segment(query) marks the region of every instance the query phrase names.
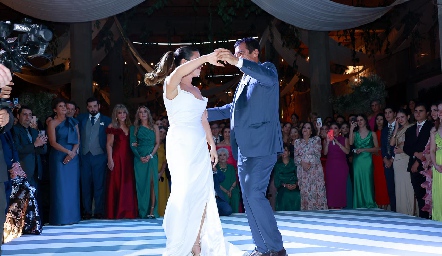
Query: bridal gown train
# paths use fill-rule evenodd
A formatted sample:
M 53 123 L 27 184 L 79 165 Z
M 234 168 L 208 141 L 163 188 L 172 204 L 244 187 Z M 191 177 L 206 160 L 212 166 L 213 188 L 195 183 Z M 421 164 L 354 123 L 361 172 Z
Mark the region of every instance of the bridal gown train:
M 198 99 L 192 94 L 178 87 L 178 94 L 174 99 L 170 100 L 163 96 L 170 124 L 166 141 L 166 156 L 171 175 L 172 189 L 166 207 L 163 225 L 167 240 L 164 256 L 178 256 L 191 255 L 192 247 L 197 237 L 205 207 L 207 207 L 204 222 L 201 231 L 201 256 L 210 256 L 243 255 L 238 249 L 225 241 L 215 199 L 213 179 L 210 156 L 208 149 L 205 132 L 203 128 L 201 120 L 207 104 L 207 98 Z

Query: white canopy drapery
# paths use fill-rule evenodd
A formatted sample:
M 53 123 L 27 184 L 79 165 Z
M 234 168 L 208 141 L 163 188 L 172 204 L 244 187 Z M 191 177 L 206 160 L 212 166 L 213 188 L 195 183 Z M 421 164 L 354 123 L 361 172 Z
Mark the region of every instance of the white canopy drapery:
M 251 0 L 261 8 L 270 14 L 279 19 L 294 26 L 308 30 L 323 31 L 331 31 L 347 29 L 357 27 L 374 21 L 382 16 L 393 7 L 410 0 L 398 0 L 386 7 L 375 7 L 371 8 L 365 7 L 355 7 L 341 4 L 327 0 Z
M 118 14 L 127 10 L 143 2 L 145 0 L 92 0 L 56 0 L 58 1 L 50 0 L 0 0 L 4 4 L 17 11 L 30 16 L 43 20 L 59 22 L 82 22 L 98 20 Z

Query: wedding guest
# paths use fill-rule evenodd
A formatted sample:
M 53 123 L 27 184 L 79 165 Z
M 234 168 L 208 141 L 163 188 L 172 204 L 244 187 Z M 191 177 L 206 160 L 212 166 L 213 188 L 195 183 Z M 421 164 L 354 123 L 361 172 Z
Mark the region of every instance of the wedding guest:
M 394 174 L 395 191 L 396 199 L 396 212 L 406 214 L 413 216 L 414 214 L 414 203 L 415 201 L 413 189 L 410 177 L 410 175 L 407 171 L 409 160 L 409 156 L 405 153 L 403 149 L 405 140 L 406 140 L 405 134 L 407 130 L 411 125 L 408 121 L 409 119 L 409 113 L 408 109 L 398 109 L 396 117 L 396 123 L 393 134 L 390 141 L 390 145 L 394 147 L 394 160 L 393 164 Z
M 237 176 L 236 171 L 233 165 L 228 164 L 227 159 L 229 159 L 230 154 L 226 148 L 217 148 L 218 158 L 218 163 L 216 167 L 217 172 L 221 172 L 225 178 L 221 181 L 220 179 L 220 188 L 223 193 L 222 197 L 223 197 L 225 201 L 229 204 L 231 208 L 233 213 L 239 213 L 240 198 L 240 194 L 239 185 L 237 181 Z M 219 197 L 221 195 L 217 193 Z
M 289 144 L 284 144 L 284 151 L 280 160 L 275 164 L 274 171 L 274 184 L 277 189 L 276 207 L 275 205 L 276 211 L 299 211 L 301 208 L 300 197 L 300 193 L 298 185 L 298 180 L 297 175 L 296 166 L 292 158 L 290 158 Z
M 384 173 L 385 178 L 387 187 L 387 191 L 389 199 L 391 211 L 396 211 L 396 196 L 395 191 L 394 170 L 393 166 L 395 154 L 394 153 L 394 147 L 390 145 L 390 141 L 394 130 L 397 125 L 400 125 L 396 121 L 396 110 L 391 106 L 386 106 L 384 110 L 384 114 L 386 121 L 387 125 L 381 132 L 381 144 L 380 142 L 382 157 L 383 157 Z
M 222 141 L 216 145 L 217 150 L 221 148 L 225 148 L 228 152 L 228 156 L 227 163 L 231 165 L 237 170 L 237 162 L 234 158 L 232 154 L 232 151 L 230 139 L 230 128 L 231 127 L 228 126 L 224 127 L 221 133 L 223 137 L 223 141 Z
M 382 145 L 381 144 L 381 132 L 387 124 L 387 122 L 383 113 L 379 113 L 376 117 L 374 131 L 376 135 L 378 141 L 379 149 L 377 152 L 373 153 L 372 157 L 374 169 L 374 179 L 375 197 L 375 201 L 379 208 L 386 210 L 390 202 L 388 193 L 387 188 L 387 184 L 384 171 L 384 164 L 382 155 L 381 150 Z
M 376 133 L 371 132 L 366 116 L 362 114 L 356 115 L 356 122 L 352 123 L 349 136 L 350 144 L 355 146 L 353 160 L 354 184 L 353 183 L 354 189 L 353 208 L 373 208 L 377 207 L 374 198 L 373 164 L 372 157 L 372 153 L 379 151 Z
M 121 104 L 117 104 L 114 108 L 112 114 L 112 121 L 106 130 L 107 136 L 107 142 L 106 146 L 107 150 L 108 161 L 107 165 L 110 171 L 108 178 L 108 184 L 106 212 L 106 217 L 109 219 L 132 219 L 138 217 L 137 208 L 138 210 L 135 183 L 133 161 L 133 155 L 130 148 L 129 141 L 129 129 L 131 123 L 128 117 L 129 115 L 127 108 Z
M 324 176 L 320 159 L 321 153 L 321 139 L 316 135 L 316 131 L 310 121 L 304 124 L 302 131 L 302 138 L 295 141 L 295 158 L 294 158 L 297 169 L 298 183 L 301 196 L 301 210 L 320 210 L 327 209 L 327 204 L 325 187 Z
M 148 108 L 144 106 L 140 106 L 137 111 L 135 117 L 134 125 L 130 127 L 130 143 L 132 151 L 134 155 L 134 165 L 139 217 L 152 219 L 159 217 L 158 210 L 158 160 L 157 151 L 160 145 L 159 128 L 154 123 L 152 117 Z
M 425 181 L 425 177 L 420 173 L 423 169 L 422 161 L 424 160 L 423 156 L 423 152 L 430 136 L 430 132 L 433 126 L 433 122 L 427 121 L 427 107 L 422 103 L 416 103 L 414 111 L 414 115 L 416 123 L 407 130 L 405 136 L 404 151 L 410 158 L 407 170 L 410 172 L 412 185 L 419 209 L 419 217 L 429 219 L 429 213 L 421 209 L 425 206 L 425 202 L 424 198 L 426 191 L 421 185 Z
M 78 121 L 73 118 L 66 117 L 66 105 L 64 100 L 59 98 L 52 101 L 52 108 L 56 115 L 48 124 L 48 137 L 51 147 L 49 156 L 50 184 L 50 188 L 51 194 L 49 223 L 53 225 L 62 225 L 78 223 L 81 219 L 80 208 L 80 181 L 79 158 L 77 154 L 80 142 L 80 136 L 78 126 Z
M 340 209 L 346 207 L 347 203 L 347 183 L 349 172 L 346 155 L 350 152 L 350 147 L 348 139 L 340 135 L 340 128 L 338 123 L 331 123 L 330 128 L 332 134 L 328 135 L 324 141 L 323 145 L 324 153 L 327 157 L 326 166 L 327 171 L 325 177 L 326 191 L 328 207 L 332 209 Z
M 167 175 L 167 164 L 165 146 L 166 145 L 165 140 L 167 132 L 163 126 L 158 126 L 159 132 L 160 143 L 157 151 L 158 161 L 158 175 L 159 179 L 158 192 L 158 213 L 160 216 L 164 216 L 167 202 L 170 192 L 170 175 L 171 174 Z
M 430 137 L 430 154 L 433 165 L 432 186 L 432 219 L 438 221 L 442 221 L 442 135 L 442 128 L 441 124 L 442 118 L 442 102 L 438 106 L 438 118 L 435 123 L 435 127 L 433 127 Z
M 424 170 L 420 172 L 426 179 L 421 185 L 426 191 L 424 198 L 425 204 L 422 210 L 427 212 L 432 213 L 432 183 L 433 169 L 433 165 L 430 154 L 431 134 L 430 138 L 423 152 L 424 159 L 422 163 Z M 430 108 L 430 115 L 428 115 L 428 120 L 435 124 L 438 117 L 438 108 L 437 104 L 433 104 Z M 434 133 L 435 131 L 430 132 Z
M 98 99 L 94 97 L 91 97 L 86 100 L 87 113 L 81 114 L 76 117 L 79 123 L 81 143 L 80 152 L 80 160 L 82 207 L 82 218 L 88 220 L 93 216 L 98 219 L 104 218 L 105 212 L 106 184 L 107 159 L 106 148 L 106 127 L 111 123 L 111 119 L 100 112 L 101 105 Z
M 290 142 L 289 144 L 290 158 L 294 158 L 294 144 L 297 139 L 299 139 L 300 135 L 299 136 L 299 131 L 296 127 L 292 127 L 290 133 Z
M 367 117 L 368 121 L 368 124 L 372 132 L 374 130 L 376 123 L 376 116 L 380 113 L 382 113 L 381 102 L 381 101 L 377 99 L 370 102 L 372 103 L 370 104 L 372 113 Z
M 29 107 L 23 105 L 18 111 L 18 118 L 19 122 L 13 128 L 14 143 L 19 155 L 20 163 L 27 176 L 27 179 L 31 186 L 37 188 L 38 179 L 40 181 L 43 171 L 42 164 L 40 155 L 46 154 L 47 150 L 47 136 L 39 133 L 39 131 L 30 127 L 33 113 Z
M 283 143 L 290 143 L 290 135 L 291 127 L 291 123 L 285 122 L 283 124 L 282 131 L 282 135 Z

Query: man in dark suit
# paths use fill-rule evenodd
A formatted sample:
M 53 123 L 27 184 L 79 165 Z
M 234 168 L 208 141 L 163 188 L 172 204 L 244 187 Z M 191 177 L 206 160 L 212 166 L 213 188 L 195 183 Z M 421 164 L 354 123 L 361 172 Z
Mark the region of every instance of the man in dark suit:
M 40 155 L 47 153 L 47 135 L 39 134 L 38 131 L 30 126 L 32 118 L 32 110 L 26 106 L 22 106 L 18 111 L 18 123 L 13 128 L 14 143 L 19 154 L 20 163 L 27 176 L 29 184 L 37 188 L 37 181 L 41 179 L 42 175 L 42 164 Z
M 391 210 L 396 212 L 396 197 L 395 192 L 394 171 L 393 167 L 394 155 L 394 146 L 390 146 L 390 140 L 393 134 L 395 128 L 396 122 L 396 113 L 392 106 L 386 106 L 384 110 L 385 119 L 388 123 L 388 126 L 382 129 L 381 134 L 381 151 L 383 159 L 384 167 L 384 172 L 386 180 Z
M 0 213 L 4 213 L 6 206 L 6 195 L 4 182 L 8 181 L 8 170 L 6 164 L 2 143 L 0 143 Z M 12 79 L 10 70 L 1 64 L 0 65 L 0 98 L 9 98 L 11 90 L 10 83 Z M 14 118 L 11 111 L 7 109 L 0 109 L 0 134 L 8 131 L 13 127 Z M 0 214 L 0 230 L 3 231 L 6 218 L 6 214 Z M 1 254 L 1 243 L 0 244 L 0 256 Z
M 405 140 L 403 150 L 410 158 L 407 171 L 410 172 L 411 177 L 411 181 L 418 204 L 419 210 L 419 217 L 429 219 L 429 212 L 421 210 L 425 204 L 423 197 L 425 196 L 426 192 L 425 188 L 421 188 L 421 184 L 425 181 L 425 177 L 419 172 L 423 170 L 422 162 L 424 159 L 423 152 L 430 136 L 430 132 L 433 126 L 431 122 L 427 120 L 427 109 L 425 105 L 421 103 L 417 103 L 414 110 L 414 116 L 417 123 L 408 128 L 405 134 Z
M 225 176 L 223 172 L 222 171 L 218 171 L 214 168 L 213 175 L 214 187 L 217 206 L 218 208 L 218 212 L 220 216 L 228 216 L 232 214 L 232 208 L 229 204 L 225 197 L 225 196 L 220 187 L 220 184 L 225 180 Z
M 106 144 L 106 134 L 105 130 L 111 122 L 110 118 L 99 113 L 100 107 L 98 99 L 92 97 L 87 100 L 87 107 L 88 113 L 81 114 L 77 117 L 79 124 L 81 142 L 80 147 L 80 170 L 81 190 L 83 210 L 83 219 L 90 219 L 92 216 L 92 199 L 94 199 L 95 206 L 94 217 L 97 218 L 103 218 L 104 216 L 105 190 L 106 168 L 107 161 Z
M 279 120 L 279 82 L 276 67 L 271 63 L 267 62 L 263 63 L 259 62 L 259 44 L 254 38 L 245 38 L 235 42 L 235 56 L 228 49 L 217 49 L 220 60 L 236 66 L 245 74 L 235 92 L 233 102 L 221 107 L 208 109 L 209 121 L 226 119 L 231 118 L 231 143 L 233 156 L 238 160 L 238 170 L 243 200 L 256 249 L 249 255 L 282 256 L 288 255 L 283 247 L 282 237 L 278 229 L 274 214 L 269 202 L 265 196 L 272 170 L 277 159 L 277 154 L 282 152 L 282 141 L 281 128 Z

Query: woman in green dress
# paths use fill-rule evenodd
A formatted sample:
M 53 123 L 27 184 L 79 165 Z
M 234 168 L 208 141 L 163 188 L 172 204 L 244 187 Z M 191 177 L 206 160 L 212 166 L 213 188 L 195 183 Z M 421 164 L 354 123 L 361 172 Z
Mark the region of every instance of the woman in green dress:
M 217 171 L 222 171 L 225 176 L 224 182 L 220 183 L 220 187 L 223 192 L 228 200 L 229 204 L 232 208 L 232 213 L 238 213 L 239 210 L 240 194 L 236 177 L 236 173 L 235 169 L 233 165 L 227 164 L 227 160 L 229 157 L 229 151 L 225 148 L 220 148 L 217 150 L 218 156 L 218 163 L 216 166 Z
M 438 119 L 436 120 L 435 127 L 432 128 L 430 139 L 430 153 L 431 159 L 433 163 L 433 170 L 432 193 L 432 220 L 442 221 L 442 135 L 442 128 L 441 124 L 442 118 L 442 102 L 438 106 Z
M 134 163 L 135 177 L 138 205 L 138 210 L 140 218 L 149 218 L 151 219 L 159 217 L 158 210 L 158 160 L 157 151 L 160 143 L 159 130 L 158 126 L 155 124 L 148 108 L 144 106 L 140 106 L 136 112 L 134 126 L 130 126 L 130 142 L 131 148 L 134 154 Z
M 374 199 L 374 170 L 372 158 L 372 154 L 379 150 L 376 133 L 371 132 L 368 123 L 367 119 L 364 114 L 359 114 L 356 119 L 356 122 L 352 122 L 349 135 L 350 145 L 355 145 L 353 161 L 354 187 L 353 208 L 376 208 L 377 206 Z M 357 131 L 354 130 L 357 126 Z
M 274 184 L 277 189 L 276 208 L 275 206 L 276 211 L 300 211 L 300 193 L 298 185 L 297 172 L 296 173 L 297 168 L 292 158 L 290 158 L 290 144 L 284 144 L 284 151 L 282 155 L 282 159 L 277 162 L 274 168 Z

